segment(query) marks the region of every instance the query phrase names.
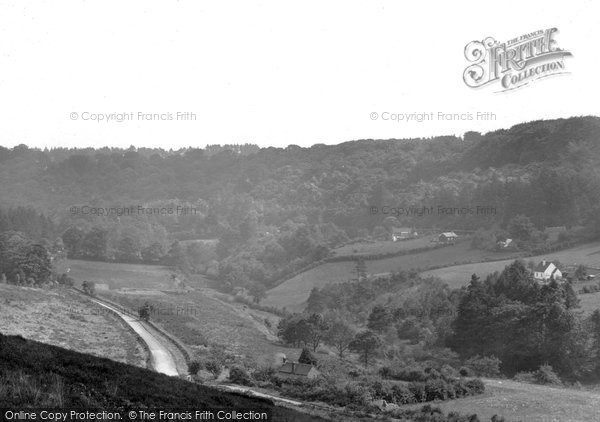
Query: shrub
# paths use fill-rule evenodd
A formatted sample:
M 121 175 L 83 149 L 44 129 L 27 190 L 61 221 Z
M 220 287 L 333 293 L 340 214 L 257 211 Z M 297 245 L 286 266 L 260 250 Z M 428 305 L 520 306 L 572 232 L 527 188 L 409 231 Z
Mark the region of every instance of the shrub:
M 482 394 L 485 390 L 485 384 L 480 379 L 476 378 L 467 381 L 467 385 L 468 393 L 467 395 L 475 395 Z
M 550 385 L 562 385 L 562 382 L 557 374 L 553 370 L 552 366 L 546 364 L 541 366 L 535 373 L 536 379 L 539 384 Z
M 412 391 L 407 387 L 403 385 L 396 384 L 392 386 L 391 390 L 393 402 L 399 405 L 406 404 L 416 403 L 417 401 Z
M 436 369 L 429 367 L 425 369 L 425 373 L 426 373 L 428 379 L 436 379 L 441 378 L 441 375 Z
M 421 402 L 437 400 L 445 400 L 480 394 L 485 391 L 485 387 L 483 383 L 480 379 L 459 379 L 445 380 L 440 378 L 436 379 L 432 378 L 425 382 L 414 382 L 409 384 L 409 389 L 414 395 L 417 400 Z
M 514 375 L 513 379 L 516 381 L 526 383 L 537 383 L 536 378 L 533 372 L 520 372 L 515 375 Z
M 477 355 L 477 356 L 471 358 L 466 361 L 465 365 L 473 371 L 475 375 L 479 376 L 490 377 L 497 377 L 500 373 L 500 368 L 501 360 L 493 356 L 487 356 L 481 357 Z
M 378 371 L 380 376 L 384 379 L 390 379 L 392 376 L 392 371 L 389 367 L 385 366 L 383 366 Z
M 425 387 L 425 383 L 421 382 L 413 382 L 409 384 L 408 388 L 415 398 L 417 402 L 423 402 L 427 401 L 427 393 Z
M 440 400 L 446 400 L 450 398 L 449 389 L 449 384 L 444 381 L 440 379 L 429 379 L 425 384 L 425 390 L 427 401 Z M 455 396 L 454 389 L 452 388 L 453 393 L 452 396 Z
M 521 372 L 515 375 L 513 379 L 520 382 L 532 383 L 546 385 L 562 385 L 562 382 L 559 377 L 554 371 L 550 365 L 545 364 L 541 366 L 538 370 L 531 372 Z
M 449 378 L 455 378 L 459 376 L 459 372 L 453 367 L 447 364 L 444 364 L 440 369 L 440 373 L 442 377 Z
M 202 370 L 202 366 L 200 362 L 196 360 L 195 360 L 188 362 L 188 373 L 191 375 L 196 375 L 201 368 Z
M 416 365 L 404 368 L 392 370 L 390 374 L 390 378 L 410 382 L 425 382 L 429 377 L 421 367 Z
M 473 371 L 469 368 L 464 366 L 460 368 L 459 372 L 460 376 L 465 377 L 469 377 L 473 376 Z
M 249 386 L 253 384 L 248 373 L 245 369 L 238 366 L 234 366 L 230 368 L 229 375 L 229 379 L 232 383 L 240 385 Z
M 269 366 L 265 366 L 256 370 L 252 373 L 252 378 L 257 381 L 263 381 L 271 382 L 276 373 L 276 371 L 273 367 Z
M 222 367 L 220 363 L 216 360 L 209 360 L 207 361 L 206 361 L 204 366 L 206 370 L 210 372 L 214 375 L 217 376 L 221 373 Z

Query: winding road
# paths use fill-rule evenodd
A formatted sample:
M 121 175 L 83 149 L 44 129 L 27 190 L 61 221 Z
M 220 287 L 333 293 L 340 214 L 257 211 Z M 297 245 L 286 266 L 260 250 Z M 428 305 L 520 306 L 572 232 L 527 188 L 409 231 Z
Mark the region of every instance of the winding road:
M 120 311 L 117 309 L 98 300 L 91 299 L 96 303 L 101 306 L 110 310 L 115 313 L 127 323 L 141 338 L 147 345 L 151 354 L 151 360 L 152 366 L 156 372 L 171 376 L 179 376 L 174 358 L 169 350 L 157 339 L 155 335 L 148 331 L 148 330 L 140 320 Z

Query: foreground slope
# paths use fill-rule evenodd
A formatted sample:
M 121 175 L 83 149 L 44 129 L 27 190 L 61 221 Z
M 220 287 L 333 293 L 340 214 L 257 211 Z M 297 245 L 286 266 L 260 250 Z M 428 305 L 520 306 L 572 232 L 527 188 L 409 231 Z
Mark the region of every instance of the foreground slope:
M 274 411 L 274 420 L 304 421 L 315 420 L 311 417 L 288 409 L 275 408 L 270 401 L 220 391 L 137 367 L 60 348 L 29 340 L 16 336 L 5 336 L 0 334 L 0 403 L 6 406 L 37 407 L 83 407 L 87 409 L 125 406 L 130 407 L 177 407 L 188 408 L 196 406 L 203 410 L 219 408 L 244 409 L 259 411 Z
M 25 338 L 55 345 L 83 353 L 87 353 L 129 364 L 145 367 L 147 355 L 145 350 L 131 331 L 115 314 L 92 303 L 77 293 L 68 289 L 43 289 L 0 284 L 0 332 L 6 335 L 20 335 Z

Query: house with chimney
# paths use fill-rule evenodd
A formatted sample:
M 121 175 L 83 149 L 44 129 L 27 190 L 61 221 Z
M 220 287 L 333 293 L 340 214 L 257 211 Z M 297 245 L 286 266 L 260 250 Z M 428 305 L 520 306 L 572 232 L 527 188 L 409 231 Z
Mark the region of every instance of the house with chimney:
M 562 273 L 558 267 L 552 261 L 548 261 L 544 259 L 534 268 L 534 277 L 536 280 L 545 282 L 553 278 L 557 280 L 562 278 Z
M 313 379 L 320 375 L 320 373 L 313 365 L 294 362 L 285 362 L 278 371 L 277 376 L 286 379 Z

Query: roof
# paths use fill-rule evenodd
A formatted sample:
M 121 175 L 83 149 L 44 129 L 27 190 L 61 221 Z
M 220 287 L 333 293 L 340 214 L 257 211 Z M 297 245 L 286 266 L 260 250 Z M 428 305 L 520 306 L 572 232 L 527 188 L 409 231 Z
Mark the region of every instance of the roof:
M 300 363 L 294 363 L 288 362 L 283 364 L 283 365 L 279 370 L 280 373 L 284 373 L 293 375 L 297 375 L 306 376 L 310 371 L 313 367 L 313 365 Z
M 393 229 L 392 227 L 392 232 L 395 233 L 411 233 L 412 231 L 412 229 L 411 228 L 403 227 L 399 227 L 401 228 L 394 227 Z
M 457 235 L 453 232 L 444 232 L 439 236 L 444 235 L 446 237 L 457 237 Z
M 551 264 L 557 265 L 552 262 L 553 261 L 545 261 L 545 265 L 544 266 L 544 261 L 542 261 L 535 267 L 534 271 L 537 272 L 545 272 L 546 270 L 550 265 Z

